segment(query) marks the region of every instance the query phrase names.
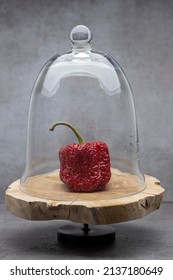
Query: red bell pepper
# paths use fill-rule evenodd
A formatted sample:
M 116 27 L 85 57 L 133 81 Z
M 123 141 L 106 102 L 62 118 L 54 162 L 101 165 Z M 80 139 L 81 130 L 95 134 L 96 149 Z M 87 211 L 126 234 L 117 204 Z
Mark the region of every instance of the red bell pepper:
M 50 130 L 53 131 L 56 126 L 60 125 L 64 125 L 70 127 L 78 138 L 79 144 L 70 144 L 64 147 L 61 147 L 59 151 L 60 167 L 60 177 L 61 181 L 67 185 L 71 191 L 78 192 L 90 192 L 104 190 L 106 185 L 109 181 L 111 176 L 110 163 L 110 158 L 108 149 L 107 144 L 101 141 L 93 142 L 84 142 L 84 140 L 80 134 L 75 127 L 68 123 L 64 122 L 60 122 L 53 124 Z

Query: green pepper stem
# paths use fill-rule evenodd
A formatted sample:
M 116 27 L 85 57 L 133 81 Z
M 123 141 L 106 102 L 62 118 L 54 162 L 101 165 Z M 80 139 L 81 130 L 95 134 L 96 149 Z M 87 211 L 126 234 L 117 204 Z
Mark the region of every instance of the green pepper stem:
M 85 142 L 83 138 L 77 129 L 72 125 L 66 122 L 56 122 L 58 123 L 54 123 L 49 129 L 51 131 L 53 131 L 54 130 L 56 126 L 63 125 L 64 125 L 72 129 L 72 130 L 75 134 L 79 142 L 79 144 L 83 144 Z

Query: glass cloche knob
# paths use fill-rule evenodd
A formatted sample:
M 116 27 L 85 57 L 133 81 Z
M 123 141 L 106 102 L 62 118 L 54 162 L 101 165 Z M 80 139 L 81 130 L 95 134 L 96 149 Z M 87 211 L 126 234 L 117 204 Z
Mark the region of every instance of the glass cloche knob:
M 70 39 L 71 43 L 77 47 L 82 48 L 80 47 L 84 47 L 84 46 L 89 44 L 92 39 L 92 34 L 88 27 L 87 27 L 83 25 L 79 25 L 75 27 L 74 27 L 71 32 L 70 35 Z

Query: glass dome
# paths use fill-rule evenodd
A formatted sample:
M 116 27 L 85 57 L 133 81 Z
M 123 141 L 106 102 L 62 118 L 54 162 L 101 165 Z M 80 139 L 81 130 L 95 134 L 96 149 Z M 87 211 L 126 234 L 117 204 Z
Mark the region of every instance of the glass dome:
M 30 195 L 53 200 L 96 199 L 112 199 L 129 196 L 141 191 L 145 188 L 145 182 L 139 168 L 139 157 L 138 136 L 135 109 L 131 88 L 122 69 L 115 59 L 108 55 L 94 50 L 91 46 L 92 34 L 87 27 L 80 25 L 72 29 L 70 36 L 72 49 L 68 52 L 53 56 L 43 67 L 37 79 L 32 91 L 29 110 L 27 138 L 26 164 L 24 173 L 22 177 L 20 186 L 22 190 Z

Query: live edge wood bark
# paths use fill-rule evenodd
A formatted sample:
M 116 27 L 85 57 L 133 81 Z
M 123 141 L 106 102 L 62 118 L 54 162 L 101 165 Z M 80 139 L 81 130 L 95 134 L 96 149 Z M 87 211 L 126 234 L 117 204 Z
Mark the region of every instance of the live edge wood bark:
M 77 200 L 59 200 L 59 201 L 43 199 L 29 195 L 20 190 L 19 185 L 20 187 L 19 179 L 10 185 L 6 192 L 6 209 L 16 216 L 24 219 L 41 221 L 48 220 L 68 220 L 79 223 L 83 223 L 96 225 L 103 224 L 110 224 L 123 222 L 141 218 L 147 215 L 153 211 L 159 208 L 161 203 L 164 192 L 164 188 L 160 186 L 160 181 L 153 177 L 147 175 L 145 176 L 147 187 L 143 191 L 131 196 L 113 199 L 103 199 Z

